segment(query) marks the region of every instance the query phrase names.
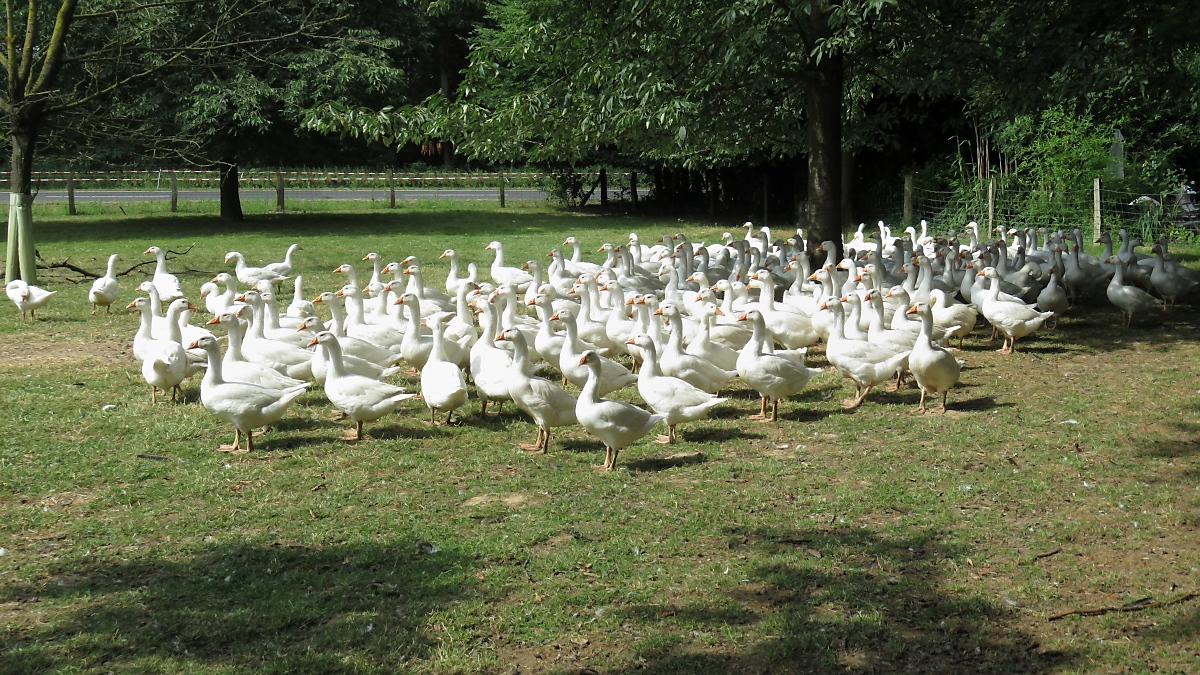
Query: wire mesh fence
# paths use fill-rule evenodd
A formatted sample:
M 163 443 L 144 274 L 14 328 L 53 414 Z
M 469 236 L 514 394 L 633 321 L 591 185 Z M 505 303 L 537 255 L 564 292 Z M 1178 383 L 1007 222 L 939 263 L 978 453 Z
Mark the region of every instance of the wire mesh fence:
M 1148 242 L 1163 236 L 1174 239 L 1195 238 L 1200 232 L 1200 214 L 1195 203 L 1195 193 L 1185 186 L 1175 193 L 1147 195 L 1107 188 L 1101 180 L 1092 190 L 1040 190 L 1006 185 L 1000 181 L 981 181 L 976 184 L 949 190 L 914 189 L 910 197 L 914 221 L 925 220 L 932 231 L 961 230 L 966 222 L 975 221 L 982 227 L 1024 229 L 1028 228 L 1067 229 L 1080 228 L 1090 232 L 1098 223 L 1101 230 L 1124 229 Z

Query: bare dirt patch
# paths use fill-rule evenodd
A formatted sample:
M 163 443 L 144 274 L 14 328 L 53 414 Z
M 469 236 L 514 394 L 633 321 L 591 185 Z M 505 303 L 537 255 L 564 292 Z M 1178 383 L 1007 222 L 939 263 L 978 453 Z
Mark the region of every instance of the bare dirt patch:
M 124 366 L 131 364 L 133 359 L 129 344 L 122 342 L 118 343 L 98 337 L 94 338 L 54 339 L 32 335 L 23 335 L 19 339 L 9 336 L 0 342 L 0 362 L 5 363 L 5 367 L 17 369 L 36 366 L 75 364 L 90 361 L 105 365 Z
M 510 494 L 496 495 L 484 494 L 473 497 L 463 502 L 462 507 L 471 507 L 498 503 L 510 508 L 520 508 L 534 501 L 533 496 L 519 493 L 512 493 Z

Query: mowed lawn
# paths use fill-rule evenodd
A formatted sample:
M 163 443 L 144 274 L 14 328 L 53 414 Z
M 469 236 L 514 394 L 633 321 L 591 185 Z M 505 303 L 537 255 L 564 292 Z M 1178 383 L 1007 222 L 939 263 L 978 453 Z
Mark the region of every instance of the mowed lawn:
M 1200 590 L 1200 349 L 1194 304 L 1138 319 L 1128 331 L 1106 301 L 1075 309 L 1057 327 L 1020 341 L 1018 354 L 1002 357 L 981 327 L 965 344 L 966 368 L 947 415 L 914 415 L 917 389 L 874 393 L 853 413 L 838 407 L 852 389 L 829 370 L 782 406 L 779 423 L 751 422 L 758 396 L 739 385 L 713 419 L 681 426 L 681 443 L 669 448 L 644 439 L 621 454 L 618 472 L 595 474 L 604 448 L 579 427 L 558 432 L 550 455 L 532 457 L 516 447 L 534 438 L 534 427 L 508 404 L 500 417 L 479 418 L 474 398 L 456 426 L 431 428 L 420 400 L 366 428 L 374 439 L 347 445 L 320 388 L 309 393 L 246 456 L 219 453 L 232 430 L 200 407 L 197 381 L 186 384 L 187 403 L 153 405 L 129 348 L 138 317 L 124 308 L 143 276 L 123 277 L 121 309 L 89 317 L 87 286 L 45 272 L 44 284 L 60 293 L 35 322 L 22 323 L 10 303 L 0 314 L 0 673 L 786 672 L 1200 672 L 1200 598 L 1165 604 Z M 121 253 L 130 267 L 150 244 L 188 253 L 169 263 L 194 300 L 230 250 L 242 251 L 253 265 L 278 260 L 293 241 L 309 297 L 344 283 L 331 269 L 351 261 L 365 282 L 369 250 L 391 261 L 417 254 L 432 286 L 445 280 L 441 250 L 453 247 L 486 270 L 491 239 L 504 241 L 509 264 L 539 257 L 572 234 L 594 250 L 638 231 L 644 244 L 676 231 L 710 242 L 737 223 L 572 214 L 537 205 L 405 204 L 402 209 L 252 215 L 245 224 L 222 224 L 212 216 L 110 209 L 70 219 L 51 206 L 36 214 L 41 257 L 101 271 L 108 253 Z M 1061 612 L 1123 606 L 1150 598 L 1166 606 L 1049 620 Z M 820 346 L 810 350 L 810 365 L 825 365 Z M 632 388 L 619 396 L 641 403 Z

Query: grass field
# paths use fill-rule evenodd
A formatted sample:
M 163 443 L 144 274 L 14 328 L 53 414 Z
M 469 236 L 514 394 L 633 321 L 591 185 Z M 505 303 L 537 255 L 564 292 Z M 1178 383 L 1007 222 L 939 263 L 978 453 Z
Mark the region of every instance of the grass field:
M 88 315 L 86 288 L 47 273 L 44 284 L 61 293 L 34 323 L 23 323 L 8 303 L 0 316 L 0 673 L 784 672 L 1200 672 L 1200 598 L 1155 608 L 1049 620 L 1061 612 L 1119 606 L 1148 598 L 1164 603 L 1200 590 L 1200 355 L 1194 305 L 1140 319 L 1127 331 L 1107 305 L 1078 308 L 1054 330 L 1023 340 L 1016 356 L 997 355 L 981 329 L 966 343 L 964 375 L 946 416 L 915 416 L 916 389 L 873 395 L 854 413 L 839 409 L 850 388 L 829 371 L 815 377 L 806 393 L 784 402 L 778 424 L 748 421 L 758 399 L 742 387 L 711 421 L 682 426 L 682 443 L 669 448 L 643 440 L 622 454 L 618 472 L 593 474 L 604 448 L 579 428 L 563 430 L 549 456 L 525 455 L 515 444 L 533 439 L 534 427 L 508 405 L 501 416 L 480 420 L 475 400 L 460 425 L 430 428 L 419 400 L 368 428 L 373 440 L 348 446 L 321 391 L 309 392 L 249 456 L 217 453 L 231 430 L 199 407 L 197 383 L 187 384 L 189 403 L 152 405 L 129 350 L 136 314 Z M 244 225 L 221 224 L 208 215 L 105 211 L 75 218 L 36 213 L 42 258 L 101 271 L 107 254 L 120 252 L 132 266 L 150 244 L 190 253 L 171 262 L 190 293 L 221 269 L 224 253 L 240 249 L 252 264 L 279 259 L 289 242 L 303 245 L 296 263 L 311 294 L 341 285 L 332 268 L 376 250 L 388 261 L 418 254 L 432 286 L 444 277 L 436 255 L 450 246 L 477 263 L 491 261 L 486 242 L 500 238 L 512 263 L 539 256 L 571 234 L 593 247 L 639 232 L 643 242 L 677 230 L 710 241 L 730 224 L 564 213 L 546 207 L 431 204 L 343 213 L 255 214 Z M 124 303 L 134 296 L 135 277 L 121 279 Z M 825 365 L 818 346 L 809 364 Z

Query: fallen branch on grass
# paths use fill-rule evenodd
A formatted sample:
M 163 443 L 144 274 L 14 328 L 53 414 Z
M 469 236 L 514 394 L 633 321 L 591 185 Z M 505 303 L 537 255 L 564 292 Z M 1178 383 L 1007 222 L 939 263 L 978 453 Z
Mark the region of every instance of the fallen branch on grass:
M 1172 606 L 1200 597 L 1200 593 L 1191 592 L 1165 602 L 1159 602 L 1151 598 L 1145 598 L 1120 606 L 1103 607 L 1091 609 L 1073 610 L 1050 616 L 1047 621 L 1055 621 L 1072 615 L 1089 616 L 1096 616 L 1114 612 L 1131 612 L 1154 608 Z
M 61 261 L 51 262 L 45 261 L 40 252 L 36 252 L 36 257 L 44 263 L 38 265 L 38 269 L 66 269 L 90 279 L 100 278 L 102 274 L 92 272 L 69 263 L 69 257 Z M 123 271 L 115 273 L 116 277 L 128 276 L 148 265 L 156 265 L 156 260 L 141 261 Z M 194 247 L 194 243 L 183 251 L 177 251 L 167 250 L 169 260 L 188 254 Z M 184 269 L 183 273 L 195 273 L 207 275 L 215 274 L 204 270 Z
M 1036 555 L 1031 559 L 1031 563 L 1041 559 L 1048 558 L 1062 552 L 1062 548 L 1056 548 L 1054 550 Z

